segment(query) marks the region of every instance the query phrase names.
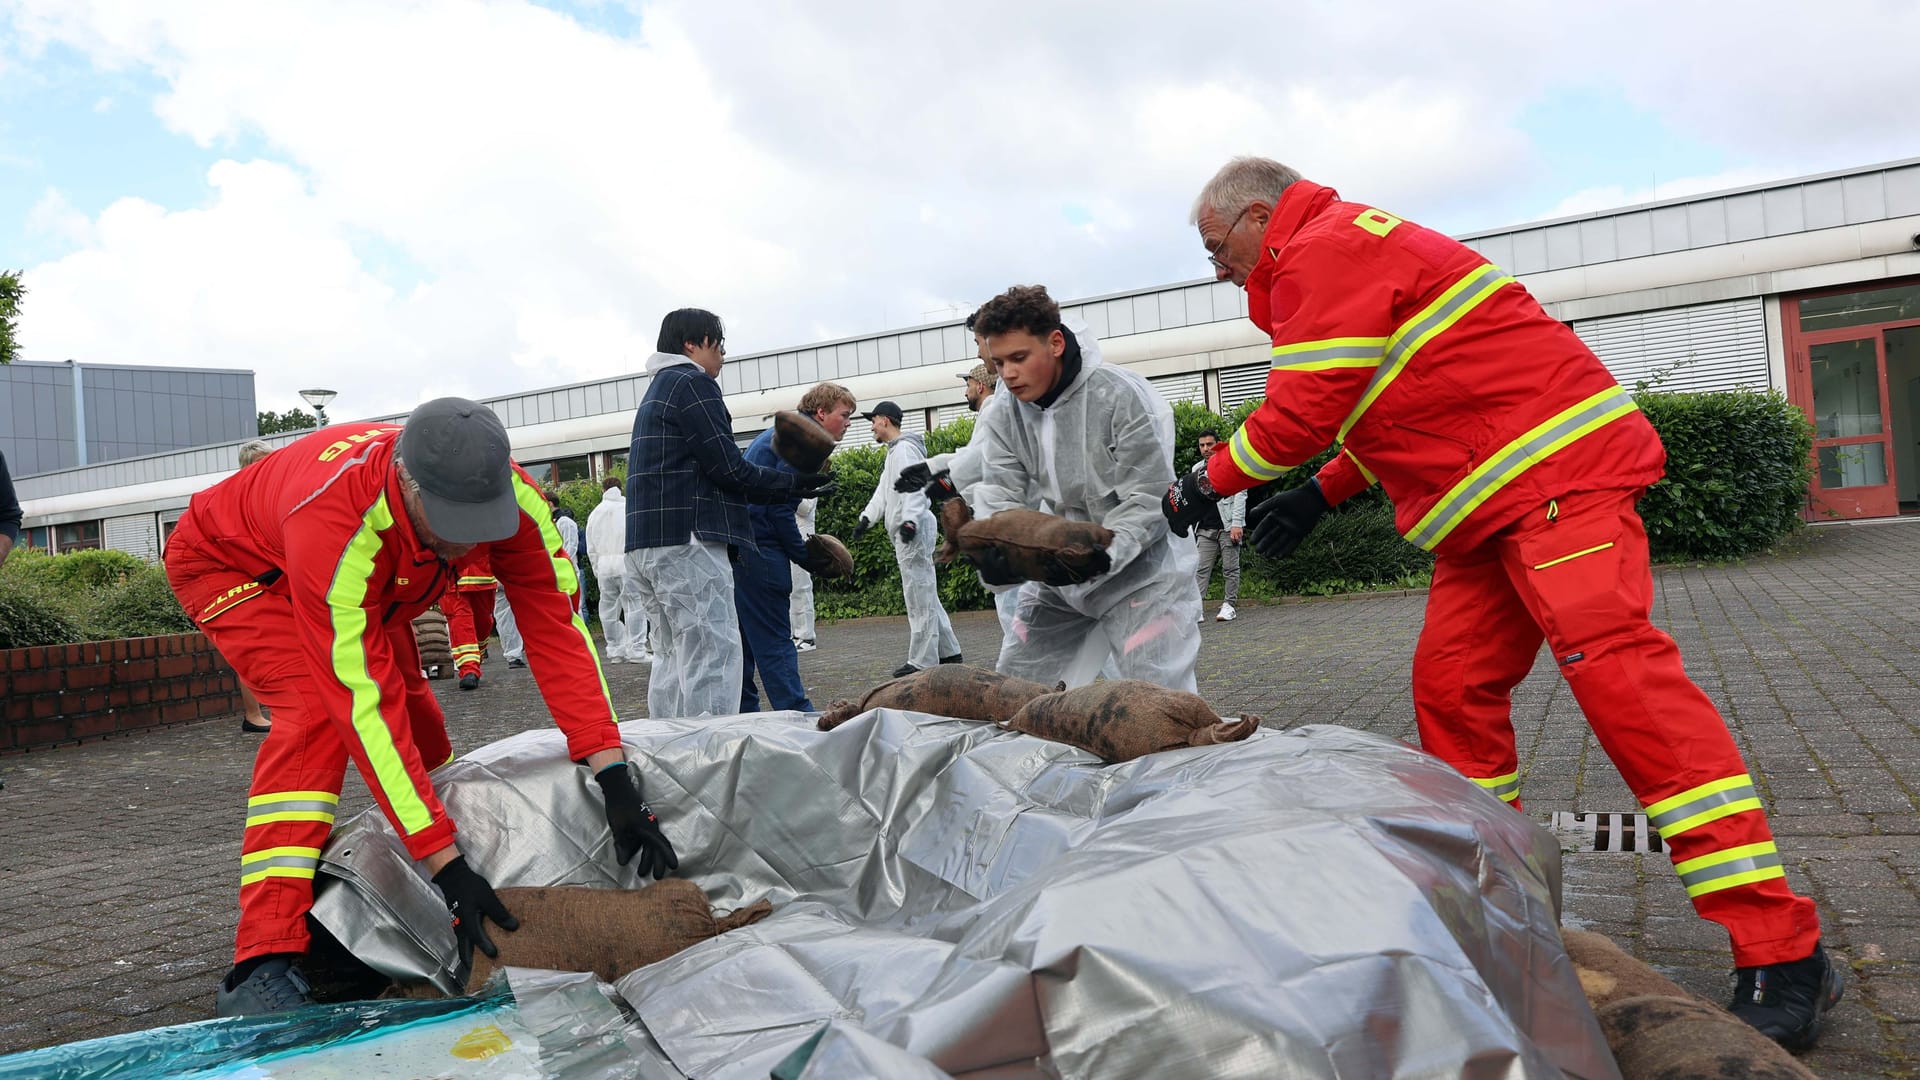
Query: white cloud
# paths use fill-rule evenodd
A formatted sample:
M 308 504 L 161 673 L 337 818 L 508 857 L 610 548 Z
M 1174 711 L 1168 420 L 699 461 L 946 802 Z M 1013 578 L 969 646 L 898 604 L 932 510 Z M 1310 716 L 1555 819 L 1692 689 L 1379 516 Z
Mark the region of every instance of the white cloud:
M 1547 211 L 1537 216 L 1537 220 L 1579 215 L 1657 201 L 1671 199 L 1753 185 L 1794 175 L 1793 169 L 1742 168 L 1703 176 L 1674 178 L 1670 180 L 1651 180 L 1648 185 L 1631 188 L 1619 185 L 1612 185 L 1583 189 L 1568 196 Z
M 32 210 L 33 228 L 74 246 L 67 256 L 28 270 L 33 296 L 21 324 L 28 356 L 256 367 L 263 407 L 290 407 L 296 388 L 321 380 L 343 391 L 335 413 L 392 411 L 438 393 L 490 394 L 629 371 L 649 350 L 661 312 L 694 303 L 723 313 L 736 352 L 942 317 L 1017 281 L 1045 281 L 1064 297 L 1207 275 L 1186 215 L 1194 191 L 1228 155 L 1257 151 L 1285 158 L 1346 193 L 1414 217 L 1513 221 L 1516 194 L 1543 165 L 1519 128 L 1521 109 L 1545 86 L 1612 85 L 1707 142 L 1799 172 L 1810 154 L 1868 149 L 1915 132 L 1883 70 L 1902 71 L 1904 43 L 1880 32 L 1854 44 L 1847 70 L 1863 82 L 1780 75 L 1815 70 L 1794 36 L 1726 32 L 1726 13 L 1646 6 L 1586 11 L 1527 0 L 1489 0 L 1471 25 L 1443 5 L 1270 3 L 1200 0 L 1188 6 L 977 3 L 735 4 L 666 0 L 638 7 L 638 37 L 619 38 L 520 0 L 286 0 L 276 5 L 110 0 L 0 0 L 26 62 L 53 42 L 78 51 L 100 70 L 154 76 L 166 89 L 147 105 L 162 124 L 220 161 L 204 205 L 162 207 L 124 199 L 87 220 L 53 194 Z M 1569 197 L 1556 214 L 1652 196 L 1605 188 Z M 1738 18 L 1776 31 L 1793 8 L 1761 5 Z

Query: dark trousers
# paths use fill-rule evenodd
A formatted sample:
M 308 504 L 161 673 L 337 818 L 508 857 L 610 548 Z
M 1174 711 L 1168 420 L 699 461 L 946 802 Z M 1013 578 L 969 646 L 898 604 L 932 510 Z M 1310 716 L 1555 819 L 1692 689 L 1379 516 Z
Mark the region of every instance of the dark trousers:
M 797 651 L 791 637 L 790 610 L 791 585 L 764 581 L 744 569 L 736 575 L 735 599 L 743 646 L 743 671 L 740 712 L 752 712 L 761 710 L 754 675 L 757 665 L 770 709 L 815 711 L 800 680 Z

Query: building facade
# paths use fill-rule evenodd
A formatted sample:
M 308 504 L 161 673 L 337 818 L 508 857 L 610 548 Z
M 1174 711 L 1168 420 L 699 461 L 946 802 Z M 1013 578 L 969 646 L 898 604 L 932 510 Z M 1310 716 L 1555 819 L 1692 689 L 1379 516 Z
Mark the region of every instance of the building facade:
M 1920 509 L 1920 158 L 1479 233 L 1460 238 L 1510 272 L 1589 344 L 1625 386 L 1669 390 L 1777 389 L 1805 411 L 1815 423 L 1817 468 L 1809 514 L 1817 518 L 1884 516 Z M 1195 400 L 1223 413 L 1262 392 L 1268 367 L 1268 342 L 1246 318 L 1245 294 L 1228 283 L 1192 281 L 1081 300 L 1064 307 L 1099 339 L 1105 358 L 1140 372 L 1170 401 Z M 965 412 L 960 375 L 975 362 L 971 340 L 957 321 L 728 358 L 719 379 L 744 444 L 818 380 L 841 381 L 865 404 L 888 398 L 903 406 L 907 431 L 925 430 Z M 191 495 L 234 470 L 238 441 L 33 477 L 18 485 L 30 526 L 93 528 L 112 546 L 151 556 Z M 643 373 L 488 399 L 509 430 L 517 458 L 546 480 L 594 476 L 624 459 L 633 416 L 648 377 Z M 870 441 L 866 423 L 857 421 L 842 446 Z
M 254 374 L 243 370 L 150 367 L 22 361 L 0 367 L 0 447 L 15 478 L 113 460 L 249 438 L 256 433 Z

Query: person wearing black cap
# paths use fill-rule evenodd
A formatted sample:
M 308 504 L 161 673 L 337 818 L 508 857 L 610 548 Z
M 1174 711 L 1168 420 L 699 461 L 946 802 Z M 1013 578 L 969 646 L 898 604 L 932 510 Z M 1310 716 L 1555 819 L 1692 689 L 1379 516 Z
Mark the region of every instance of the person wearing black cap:
M 427 773 L 453 757 L 442 713 L 422 674 L 410 621 L 442 595 L 457 560 L 481 545 L 524 628 L 533 672 L 574 760 L 585 763 L 603 791 L 610 836 L 582 842 L 657 878 L 679 865 L 623 753 L 614 713 L 586 626 L 572 608 L 578 582 L 537 485 L 510 460 L 506 431 L 492 411 L 472 401 L 445 397 L 417 407 L 403 428 L 379 424 L 335 425 L 304 437 L 193 497 L 165 551 L 165 572 L 186 611 L 273 714 L 274 722 L 257 757 L 246 809 L 235 964 L 215 994 L 219 1016 L 279 1011 L 307 1004 L 312 995 L 296 962 L 310 944 L 306 923 L 315 872 L 332 824 L 346 765 L 352 759 L 409 854 L 424 863 L 447 903 L 463 964 L 475 947 L 495 955 L 486 920 L 510 931 L 518 924 L 455 843 L 455 828 Z
M 734 556 L 757 549 L 747 503 L 781 503 L 818 494 L 831 482 L 828 475 L 779 470 L 751 462 L 740 452 L 717 380 L 725 357 L 724 328 L 718 316 L 700 309 L 680 309 L 664 317 L 654 354 L 645 364 L 651 379 L 636 413 L 628 458 L 627 569 L 648 619 L 655 658 L 648 687 L 648 714 L 661 718 L 732 714 L 740 707 L 744 655 L 735 599 Z
M 902 471 L 926 461 L 924 443 L 919 435 L 902 433 L 903 410 L 893 401 L 881 401 L 872 411 L 860 414 L 871 422 L 875 441 L 887 447 L 883 473 L 868 504 L 862 509 L 854 535 L 856 540 L 876 523 L 883 520 L 891 537 L 901 575 L 909 627 L 908 660 L 894 673 L 897 678 L 940 663 L 961 663 L 960 646 L 941 603 L 933 562 L 935 531 L 930 501 L 924 490 L 898 490 Z

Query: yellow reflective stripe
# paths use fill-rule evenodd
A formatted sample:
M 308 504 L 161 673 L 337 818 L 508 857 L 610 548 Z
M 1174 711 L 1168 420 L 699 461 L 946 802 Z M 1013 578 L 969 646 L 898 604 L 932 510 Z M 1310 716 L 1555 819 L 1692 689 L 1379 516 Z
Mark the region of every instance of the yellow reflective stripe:
M 513 475 L 517 503 L 523 513 L 534 521 L 538 527 L 555 576 L 555 585 L 568 599 L 569 608 L 572 609 L 571 599 L 578 589 L 578 579 L 571 560 L 557 553 L 564 548 L 545 498 L 536 489 L 524 482 L 517 471 Z M 593 665 L 602 696 L 606 698 L 610 714 L 614 712 L 610 693 L 595 645 L 581 613 L 575 610 L 571 618 L 571 625 L 578 634 Z
M 1350 449 L 1343 446 L 1341 450 L 1352 462 L 1369 484 L 1378 484 L 1378 478 L 1372 471 L 1368 469 Z
M 243 874 L 241 880 L 242 887 L 273 877 L 311 879 L 315 877 L 318 866 L 271 866 L 266 868 Z
M 1491 778 L 1469 777 L 1477 784 L 1504 801 L 1512 802 L 1517 799 L 1519 788 L 1519 776 L 1518 771 Z
M 1776 845 L 1772 840 L 1730 848 L 1676 863 L 1675 868 L 1690 897 L 1763 880 L 1785 877 Z
M 457 581 L 457 585 L 486 585 L 490 586 L 496 584 L 496 578 L 492 576 L 462 576 Z
M 1588 555 L 1612 548 L 1616 545 L 1612 542 L 1607 542 L 1547 561 L 1533 566 L 1533 570 L 1541 570 L 1570 561 Z
M 250 796 L 247 804 L 249 808 L 287 801 L 330 803 L 337 806 L 340 797 L 335 793 L 323 791 L 284 791 Z
M 1287 471 L 1287 467 L 1272 463 L 1254 449 L 1247 435 L 1248 425 L 1244 424 L 1228 439 L 1229 451 L 1236 466 L 1245 474 L 1263 482 L 1276 479 Z
M 1420 348 L 1453 325 L 1504 286 L 1515 280 L 1490 263 L 1480 266 L 1464 275 L 1419 313 L 1406 321 L 1389 336 L 1385 351 L 1385 361 L 1376 371 L 1365 393 L 1339 429 L 1337 439 L 1342 442 L 1356 423 L 1395 379 Z
M 1630 394 L 1616 384 L 1564 410 L 1505 445 L 1483 462 L 1440 498 L 1406 534 L 1407 541 L 1431 551 L 1458 527 L 1475 510 L 1534 465 L 1597 429 L 1638 410 Z
M 313 878 L 319 863 L 320 849 L 314 847 L 292 846 L 266 848 L 243 854 L 241 862 L 243 872 L 241 882 L 243 886 L 271 877 Z
M 1272 370 L 1308 371 L 1375 368 L 1382 362 L 1386 338 L 1374 337 L 1339 338 L 1293 343 L 1277 346 L 1272 351 Z
M 1778 866 L 1769 866 L 1715 878 L 1697 885 L 1687 887 L 1687 892 L 1690 898 L 1760 881 L 1785 877 L 1784 867 Z
M 1748 773 L 1703 784 L 1647 806 L 1649 820 L 1664 838 L 1670 838 L 1711 822 L 1739 813 L 1762 810 L 1762 805 Z
M 401 828 L 410 836 L 432 826 L 432 813 L 416 788 L 381 711 L 381 689 L 368 667 L 366 645 L 372 629 L 364 604 L 369 593 L 382 531 L 392 528 L 395 521 L 384 492 L 369 509 L 343 552 L 327 594 L 333 633 L 330 652 L 335 676 L 351 695 L 350 721 L 372 768 L 372 780 L 378 785 Z

